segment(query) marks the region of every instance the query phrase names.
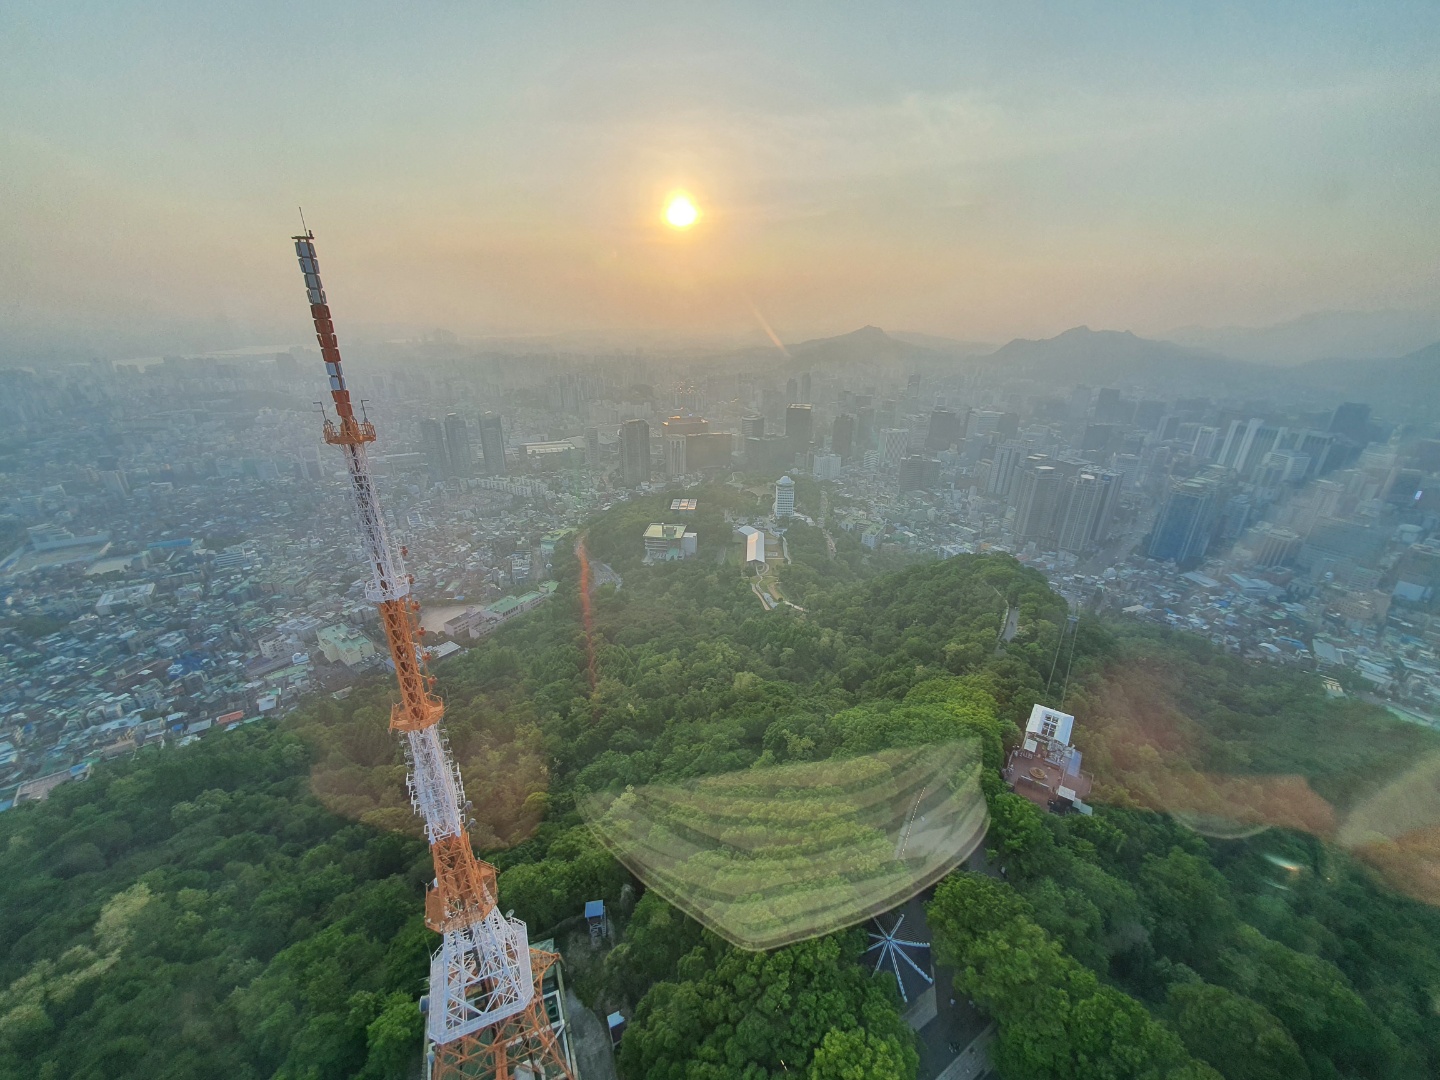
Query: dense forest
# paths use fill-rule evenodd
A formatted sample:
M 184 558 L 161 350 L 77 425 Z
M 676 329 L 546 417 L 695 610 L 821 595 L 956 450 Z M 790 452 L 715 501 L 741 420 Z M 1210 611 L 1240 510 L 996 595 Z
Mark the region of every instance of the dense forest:
M 1068 609 L 1040 575 L 1003 556 L 969 556 L 896 568 L 839 532 L 833 561 L 818 528 L 795 523 L 779 580 L 804 609 L 763 610 L 733 555 L 726 515 L 755 513 L 757 494 L 721 488 L 702 490 L 697 559 L 642 567 L 638 531 L 670 497 L 624 504 L 590 524 L 586 546 L 625 579 L 593 596 L 594 691 L 572 559 L 557 554 L 560 595 L 438 668 L 451 742 L 476 805 L 475 841 L 500 871 L 501 904 L 526 920 L 536 941 L 572 923 L 584 901 L 603 896 L 621 916 L 617 944 L 598 961 L 578 957 L 570 977 L 585 1003 L 633 1016 L 617 1061 L 625 1078 L 913 1077 L 919 1060 L 892 984 L 856 964 L 862 936 L 849 930 L 759 954 L 736 949 L 639 886 L 585 827 L 576 806 L 590 792 L 965 738 L 983 747 L 992 850 L 1006 880 L 958 872 L 940 885 L 929 908 L 937 955 L 999 1024 L 998 1066 L 1004 1078 L 1423 1077 L 1440 1074 L 1440 919 L 1330 841 L 1335 822 L 1429 746 L 1428 736 L 1358 702 L 1326 702 L 1313 677 L 1242 665 L 1196 640 L 1085 619 L 1062 641 Z M 404 762 L 386 726 L 390 688 L 378 679 L 339 701 L 319 697 L 282 721 L 219 734 L 180 750 L 147 749 L 0 821 L 0 1077 L 405 1078 L 417 1059 L 429 935 L 420 918 L 429 861 L 404 791 Z M 1057 657 L 1074 651 L 1069 707 L 1102 804 L 1093 817 L 1052 818 L 1005 791 L 997 770 L 1033 701 L 1058 702 Z M 1294 801 L 1252 797 L 1277 778 L 1305 793 L 1307 813 L 1278 814 Z M 1226 810 L 1243 829 L 1195 829 Z

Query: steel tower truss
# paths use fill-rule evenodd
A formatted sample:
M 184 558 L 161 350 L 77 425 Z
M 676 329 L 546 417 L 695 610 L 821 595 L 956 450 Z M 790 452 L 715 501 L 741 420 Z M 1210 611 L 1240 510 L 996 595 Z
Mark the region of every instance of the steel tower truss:
M 460 771 L 439 728 L 444 710 L 419 641 L 418 603 L 411 595 L 413 579 L 405 570 L 404 551 L 393 552 L 368 463 L 366 447 L 377 438 L 373 424 L 355 415 L 344 376 L 334 326 L 319 273 L 312 232 L 293 237 L 338 421 L 326 418 L 323 431 L 326 442 L 339 447 L 345 456 L 358 529 L 371 574 L 365 596 L 378 606 L 397 680 L 400 700 L 392 707 L 390 729 L 405 736 L 412 806 L 424 821 L 436 873 L 425 900 L 427 926 L 442 935 L 442 946 L 432 955 L 427 1034 L 436 1047 L 432 1078 L 510 1078 L 518 1073 L 530 1080 L 570 1077 L 544 1004 L 541 982 L 557 955 L 529 948 L 526 924 L 498 912 L 495 868 L 475 857 L 468 833 L 467 808 Z

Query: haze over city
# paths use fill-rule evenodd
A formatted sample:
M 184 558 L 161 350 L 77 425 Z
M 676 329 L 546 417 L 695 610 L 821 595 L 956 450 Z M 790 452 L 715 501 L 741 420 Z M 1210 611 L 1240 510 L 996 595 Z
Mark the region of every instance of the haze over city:
M 1433 1080 L 1440 1072 L 1440 4 L 938 3 L 428 4 L 14 0 L 0 19 L 0 1080 Z
M 1187 326 L 1259 326 L 1328 310 L 1436 312 L 1440 73 L 1433 44 L 1440 10 L 1430 3 L 1223 5 L 918 5 L 893 12 L 818 5 L 684 5 L 660 19 L 644 6 L 486 5 L 227 5 L 224 9 L 145 1 L 115 5 L 13 3 L 0 12 L 0 185 L 0 350 L 13 362 L 25 354 L 124 357 L 306 340 L 286 288 L 284 235 L 298 230 L 297 203 L 348 273 L 344 310 L 351 339 L 409 337 L 440 327 L 469 338 L 566 334 L 607 341 L 765 341 L 762 318 L 787 342 L 873 325 L 996 344 L 1085 324 L 1158 336 Z M 703 217 L 681 235 L 661 220 L 665 197 L 675 188 L 691 192 Z

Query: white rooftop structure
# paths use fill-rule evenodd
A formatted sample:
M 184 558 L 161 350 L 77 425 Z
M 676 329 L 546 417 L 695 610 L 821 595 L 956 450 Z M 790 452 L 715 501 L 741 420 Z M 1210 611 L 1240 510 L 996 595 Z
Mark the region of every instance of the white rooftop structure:
M 747 562 L 755 562 L 764 563 L 766 559 L 766 539 L 763 531 L 749 525 L 742 525 L 736 530 L 745 542 L 745 557 Z
M 1037 703 L 1033 708 L 1026 726 L 1026 735 L 1033 738 L 1037 737 L 1069 745 L 1075 717 Z

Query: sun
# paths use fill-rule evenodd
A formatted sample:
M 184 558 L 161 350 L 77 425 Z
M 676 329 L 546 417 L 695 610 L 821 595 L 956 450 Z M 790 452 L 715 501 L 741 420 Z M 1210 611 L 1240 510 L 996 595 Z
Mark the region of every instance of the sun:
M 665 210 L 665 220 L 671 226 L 677 229 L 686 229 L 693 225 L 699 218 L 699 212 L 690 197 L 682 193 L 677 193 L 670 198 Z

